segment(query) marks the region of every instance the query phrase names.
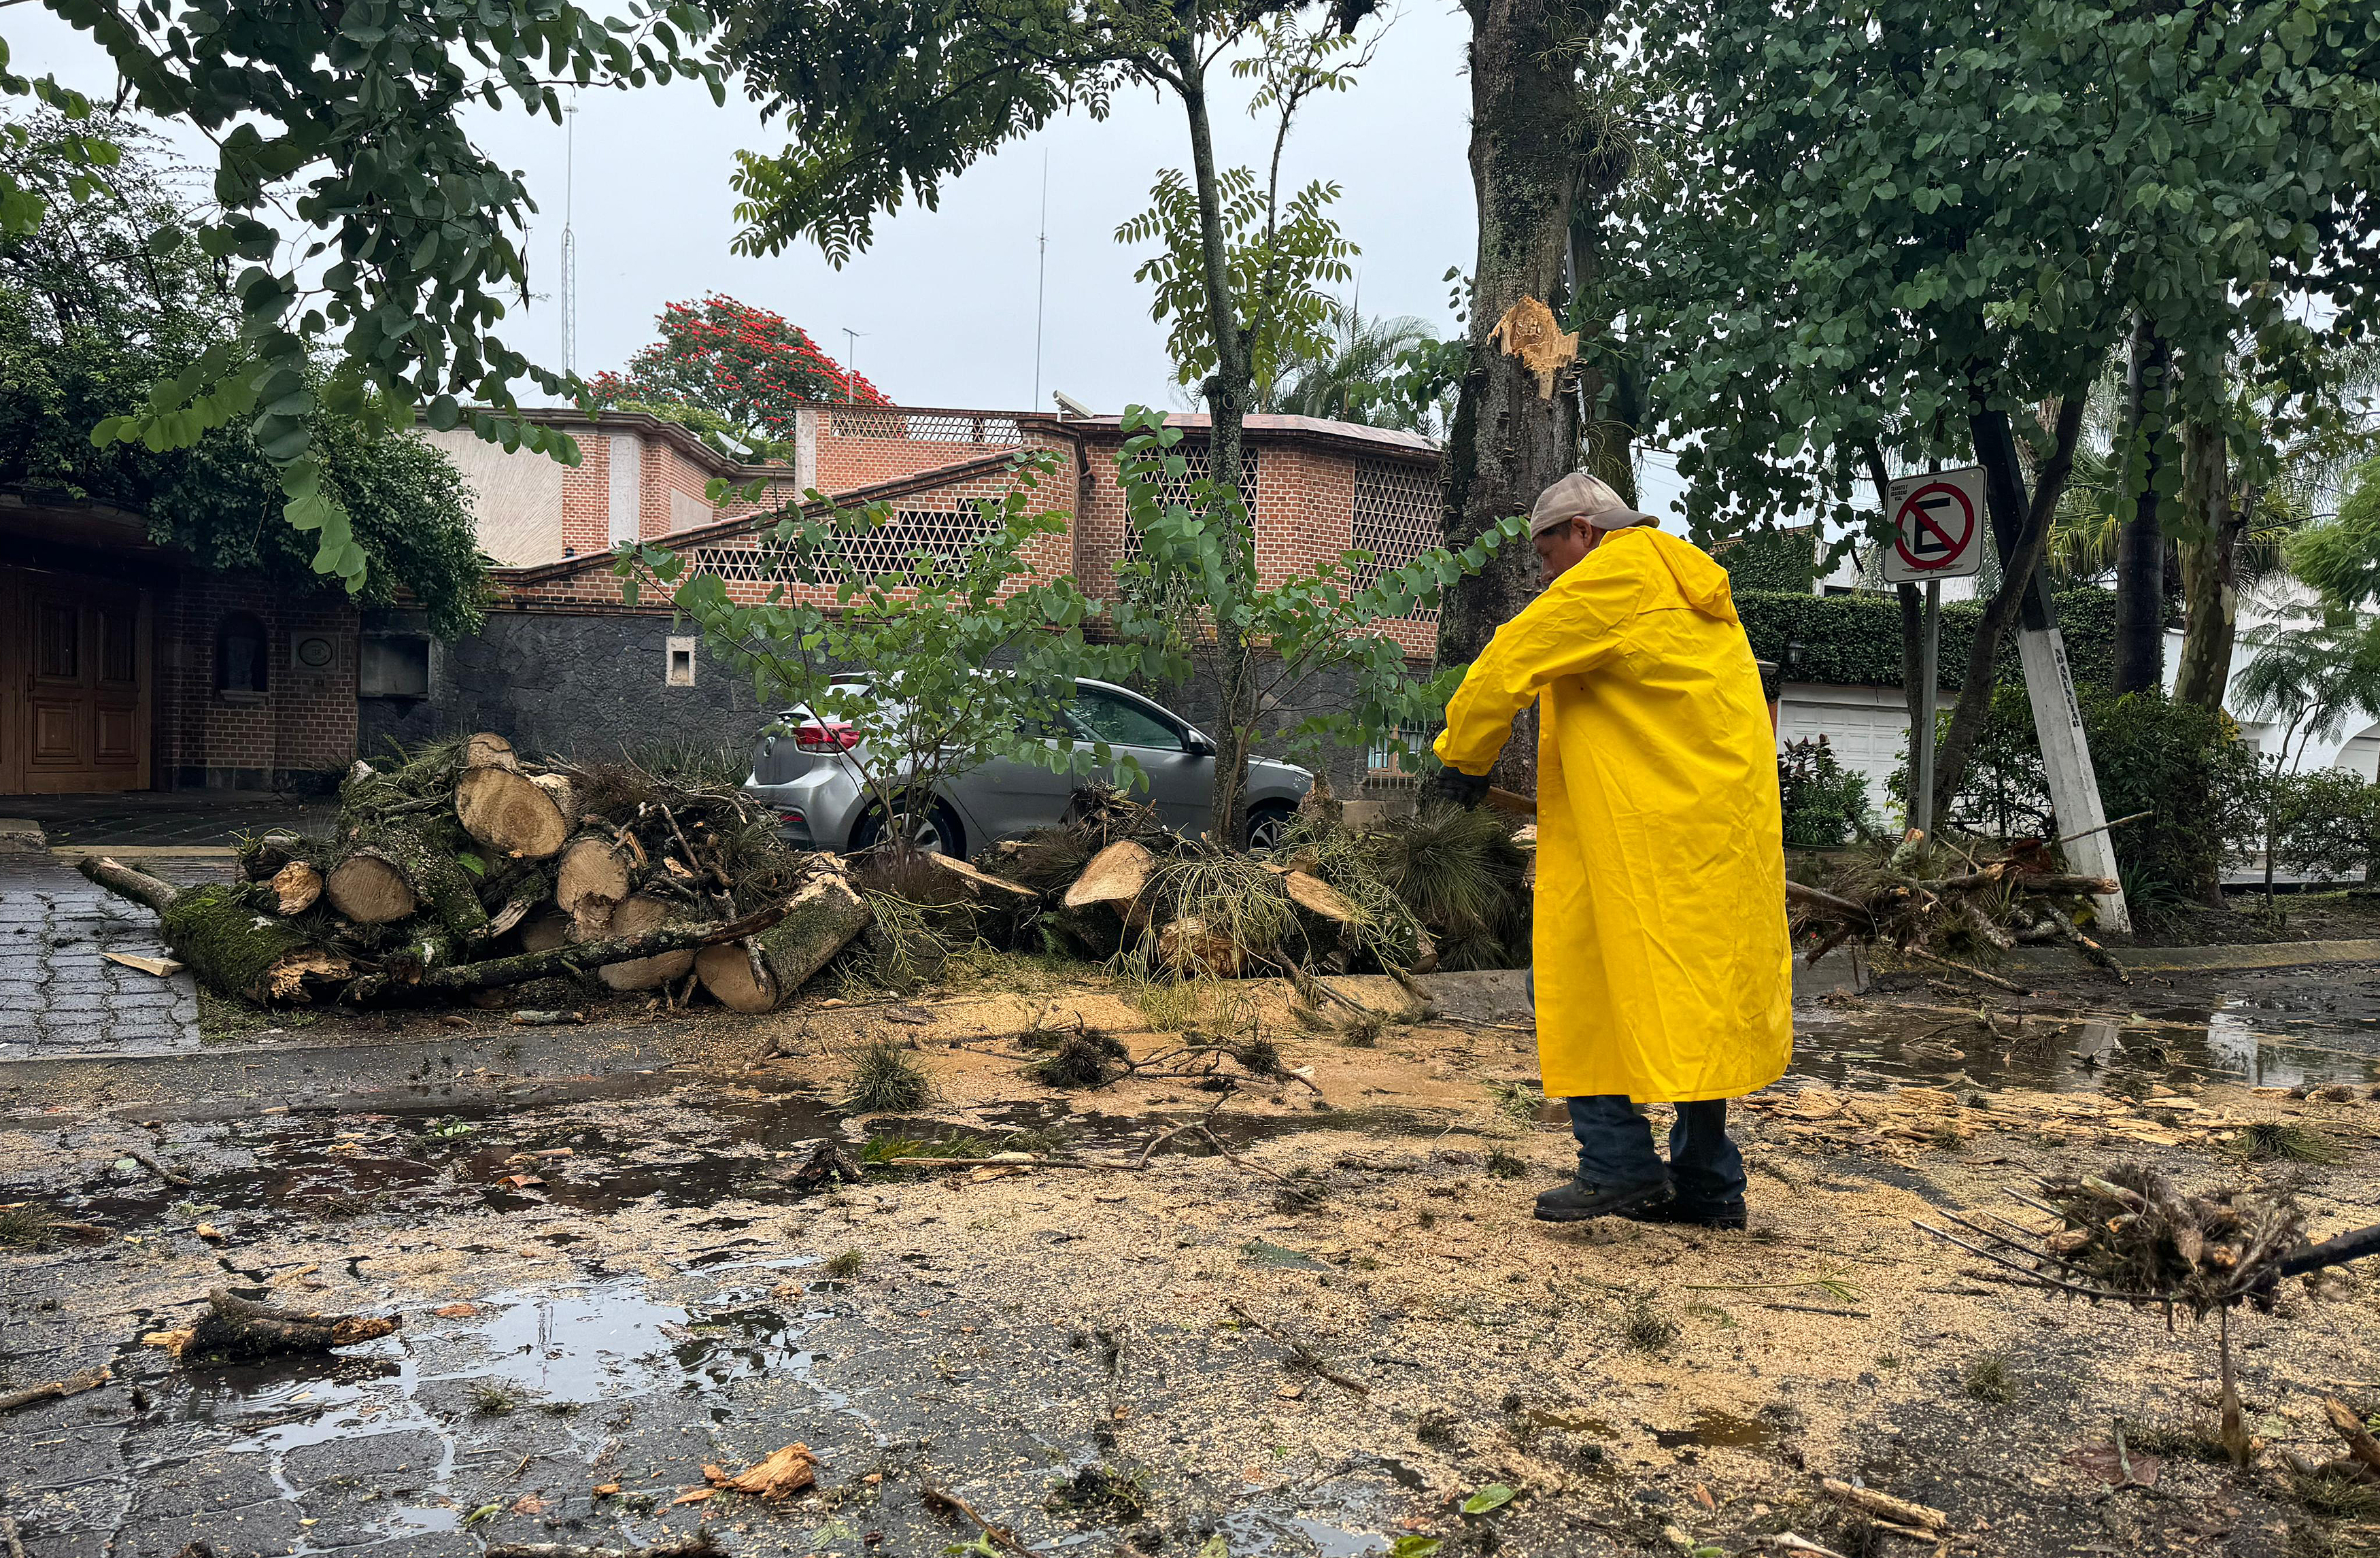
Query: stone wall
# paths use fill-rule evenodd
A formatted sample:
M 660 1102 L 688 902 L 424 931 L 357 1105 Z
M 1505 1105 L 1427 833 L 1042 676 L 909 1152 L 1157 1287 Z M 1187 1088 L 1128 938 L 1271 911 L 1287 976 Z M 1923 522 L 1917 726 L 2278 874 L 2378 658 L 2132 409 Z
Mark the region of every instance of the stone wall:
M 689 627 L 665 614 L 613 611 L 579 614 L 532 610 L 492 614 L 482 633 L 455 644 L 431 643 L 430 694 L 423 698 L 363 698 L 358 702 L 358 751 L 370 759 L 385 755 L 389 739 L 408 747 L 432 738 L 482 729 L 503 733 L 523 750 L 598 759 L 658 742 L 749 748 L 767 721 L 750 688 L 695 640 L 695 674 L 692 687 L 667 685 L 669 645 L 687 639 Z M 1139 689 L 1196 724 L 1212 728 L 1214 709 L 1195 686 L 1151 686 Z M 365 637 L 428 632 L 418 613 L 372 613 L 364 625 Z M 1325 764 L 1339 793 L 1348 795 L 1361 775 L 1364 753 L 1342 749 Z M 1305 690 L 1309 704 L 1346 699 L 1347 688 L 1318 682 Z M 1310 711 L 1298 707 L 1277 710 L 1267 723 L 1271 731 L 1294 723 Z M 1259 743 L 1262 755 L 1284 756 L 1280 741 Z
M 453 643 L 431 643 L 429 695 L 424 698 L 365 698 L 359 700 L 358 750 L 369 758 L 385 753 L 389 738 L 407 746 L 434 737 L 481 729 L 501 732 L 525 751 L 610 759 L 654 743 L 749 747 L 764 722 L 748 682 L 738 678 L 700 646 L 689 625 L 664 613 L 499 612 L 492 613 L 481 633 Z M 428 633 L 417 615 L 379 612 L 365 625 L 367 634 Z M 694 651 L 692 686 L 670 684 L 671 641 Z

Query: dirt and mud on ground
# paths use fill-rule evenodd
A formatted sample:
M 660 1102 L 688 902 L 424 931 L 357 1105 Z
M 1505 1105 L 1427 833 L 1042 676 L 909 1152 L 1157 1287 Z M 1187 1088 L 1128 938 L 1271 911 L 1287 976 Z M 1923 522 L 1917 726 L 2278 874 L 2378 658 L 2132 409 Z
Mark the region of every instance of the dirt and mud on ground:
M 2371 1544 L 2380 1500 L 2355 1483 L 2289 1472 L 2338 1454 L 2321 1398 L 2380 1407 L 2380 1283 L 2344 1274 L 2234 1322 L 2257 1464 L 2235 1472 L 2212 1442 L 2215 1328 L 2010 1288 L 1912 1223 L 1976 1208 L 2030 1216 L 2002 1193 L 2054 1173 L 2146 1162 L 2195 1187 L 2298 1180 L 2317 1236 L 2380 1219 L 2380 976 L 2336 968 L 2066 986 L 2014 1004 L 1911 978 L 1803 1004 L 1795 1073 L 1735 1115 L 1755 1171 L 1749 1232 L 1532 1222 L 1529 1198 L 1569 1166 L 1566 1129 L 1545 1120 L 1517 979 L 1443 980 L 1427 1021 L 1291 1020 L 1282 992 L 1250 986 L 1226 1006 L 1035 974 L 1027 987 L 705 1022 L 662 1013 L 576 1028 L 512 1028 L 501 1014 L 263 1032 L 212 1054 L 0 1069 L 0 1394 L 104 1367 L 106 1384 L 0 1415 L 0 1496 L 28 1558 L 360 1552 L 424 1558 L 517 1541 L 646 1545 L 707 1527 L 733 1554 L 1115 1553 L 1728 1554 L 1791 1550 L 1786 1533 L 1840 1552 L 2327 1554 Z M 191 1324 L 214 1288 L 298 1309 L 399 1316 L 400 1330 L 329 1357 L 242 1365 L 181 1363 L 143 1337 Z M 872 1040 L 925 1069 L 931 1097 L 895 1114 L 838 1110 L 856 1055 Z M 1934 1507 L 1948 1517 L 1938 1540 L 1886 1534 L 1821 1491 L 1828 1477 Z M 773 1499 L 715 1486 L 794 1443 L 817 1456 L 814 1485 Z M 1114 1071 L 1105 1035 L 1142 1065 L 1099 1087 L 1042 1081 L 1044 1062 Z M 1340 987 L 1371 1007 L 1409 1016 L 1407 993 L 1383 980 Z

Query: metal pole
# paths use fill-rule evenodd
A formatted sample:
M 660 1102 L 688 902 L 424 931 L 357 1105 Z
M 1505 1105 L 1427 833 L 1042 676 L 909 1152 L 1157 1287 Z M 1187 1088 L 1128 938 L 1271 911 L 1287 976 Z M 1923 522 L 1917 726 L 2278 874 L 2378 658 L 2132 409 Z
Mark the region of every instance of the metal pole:
M 1040 224 L 1037 276 L 1037 310 L 1033 393 L 1028 406 L 1038 410 L 1041 383 L 1043 328 L 1046 300 L 1047 201 L 1049 179 L 1049 152 L 1045 144 L 1045 152 L 1040 208 Z
M 1938 635 L 1941 583 L 1938 578 L 1926 581 L 1920 662 L 1920 691 L 1918 728 L 1912 732 L 1912 749 L 1915 776 L 1910 826 L 1931 839 L 1933 825 L 1936 732 L 1938 681 Z

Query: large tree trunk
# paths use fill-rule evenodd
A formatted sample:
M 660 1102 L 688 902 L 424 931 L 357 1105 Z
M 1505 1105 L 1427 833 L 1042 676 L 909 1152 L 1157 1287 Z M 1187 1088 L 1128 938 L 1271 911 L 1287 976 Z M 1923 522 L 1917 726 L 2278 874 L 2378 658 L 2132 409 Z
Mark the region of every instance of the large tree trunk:
M 1209 472 L 1216 484 L 1240 488 L 1243 420 L 1254 396 L 1254 370 L 1238 320 L 1223 229 L 1205 78 L 1195 29 L 1172 47 L 1190 131 L 1194 176 L 1201 224 L 1201 257 L 1209 325 L 1217 354 L 1217 369 L 1203 387 L 1209 412 Z M 1252 511 L 1245 525 L 1222 527 L 1224 542 L 1234 549 L 1234 572 L 1243 592 L 1241 600 L 1209 602 L 1219 637 L 1208 663 L 1217 712 L 1215 770 L 1208 824 L 1210 837 L 1226 846 L 1236 845 L 1244 834 L 1247 768 L 1259 712 L 1253 644 L 1246 630 L 1246 594 L 1257 589 Z
M 85 857 L 77 869 L 98 886 L 144 905 L 158 915 L 161 938 L 203 986 L 262 1004 L 272 1001 L 305 1001 L 348 978 L 353 970 L 345 957 L 322 946 L 273 912 L 277 901 L 272 889 L 252 884 L 217 885 L 183 889 L 103 858 Z
M 1559 298 L 1578 180 L 1580 98 L 1574 62 L 1576 8 L 1546 0 L 1464 0 L 1475 29 L 1468 56 L 1474 110 L 1469 152 L 1477 205 L 1478 238 L 1469 316 L 1469 356 L 1448 446 L 1445 489 L 1445 539 L 1458 549 L 1506 517 L 1526 512 L 1544 488 L 1575 467 L 1577 450 L 1576 399 L 1569 394 L 1541 395 L 1537 375 L 1490 339 L 1505 310 L 1527 297 L 1551 303 Z M 1498 550 L 1482 571 L 1450 587 L 1442 603 L 1437 653 L 1441 665 L 1467 663 L 1536 592 L 1531 549 L 1510 544 Z M 1499 785 L 1526 795 L 1536 793 L 1536 745 L 1522 732 L 1508 745 L 1493 773 Z
M 2050 455 L 2042 462 L 2029 499 L 2014 433 L 2005 411 L 1980 408 L 1970 417 L 1971 438 L 1986 477 L 1987 507 L 2002 570 L 2001 586 L 1986 604 L 1972 644 L 1952 717 L 1937 751 L 1934 815 L 1944 818 L 1963 783 L 1973 746 L 1990 705 L 1998 648 L 2021 613 L 2030 626 L 2053 627 L 2056 621 L 2039 567 L 2047 546 L 2050 517 L 2070 473 L 2082 423 L 2085 398 L 2079 389 L 2058 404 Z
M 2119 694 L 2156 689 L 2163 682 L 2164 539 L 2159 512 L 2160 463 L 2168 445 L 2165 424 L 2171 353 L 2143 313 L 2136 317 L 2127 374 L 2122 477 L 2132 511 L 2119 528 L 2113 688 Z
M 2180 547 L 2184 604 L 2184 635 L 2178 659 L 2175 698 L 2211 710 L 2220 710 L 2227 690 L 2237 632 L 2236 556 L 2238 541 L 2248 521 L 2232 491 L 2225 434 L 2221 427 L 2192 420 L 2183 432 L 2184 501 L 2190 519 Z

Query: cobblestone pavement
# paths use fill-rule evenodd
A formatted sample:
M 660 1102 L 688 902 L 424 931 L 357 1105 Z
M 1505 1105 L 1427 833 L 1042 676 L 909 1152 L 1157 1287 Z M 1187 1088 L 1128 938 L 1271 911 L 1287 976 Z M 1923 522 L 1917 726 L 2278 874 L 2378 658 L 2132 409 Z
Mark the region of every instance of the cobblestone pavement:
M 162 979 L 104 959 L 103 951 L 166 956 L 152 913 L 110 895 L 47 855 L 0 858 L 0 1060 L 51 1057 L 99 1052 L 169 1053 L 200 1047 L 196 985 L 187 971 Z M 228 859 L 175 859 L 160 862 L 161 870 L 179 884 L 229 880 Z

